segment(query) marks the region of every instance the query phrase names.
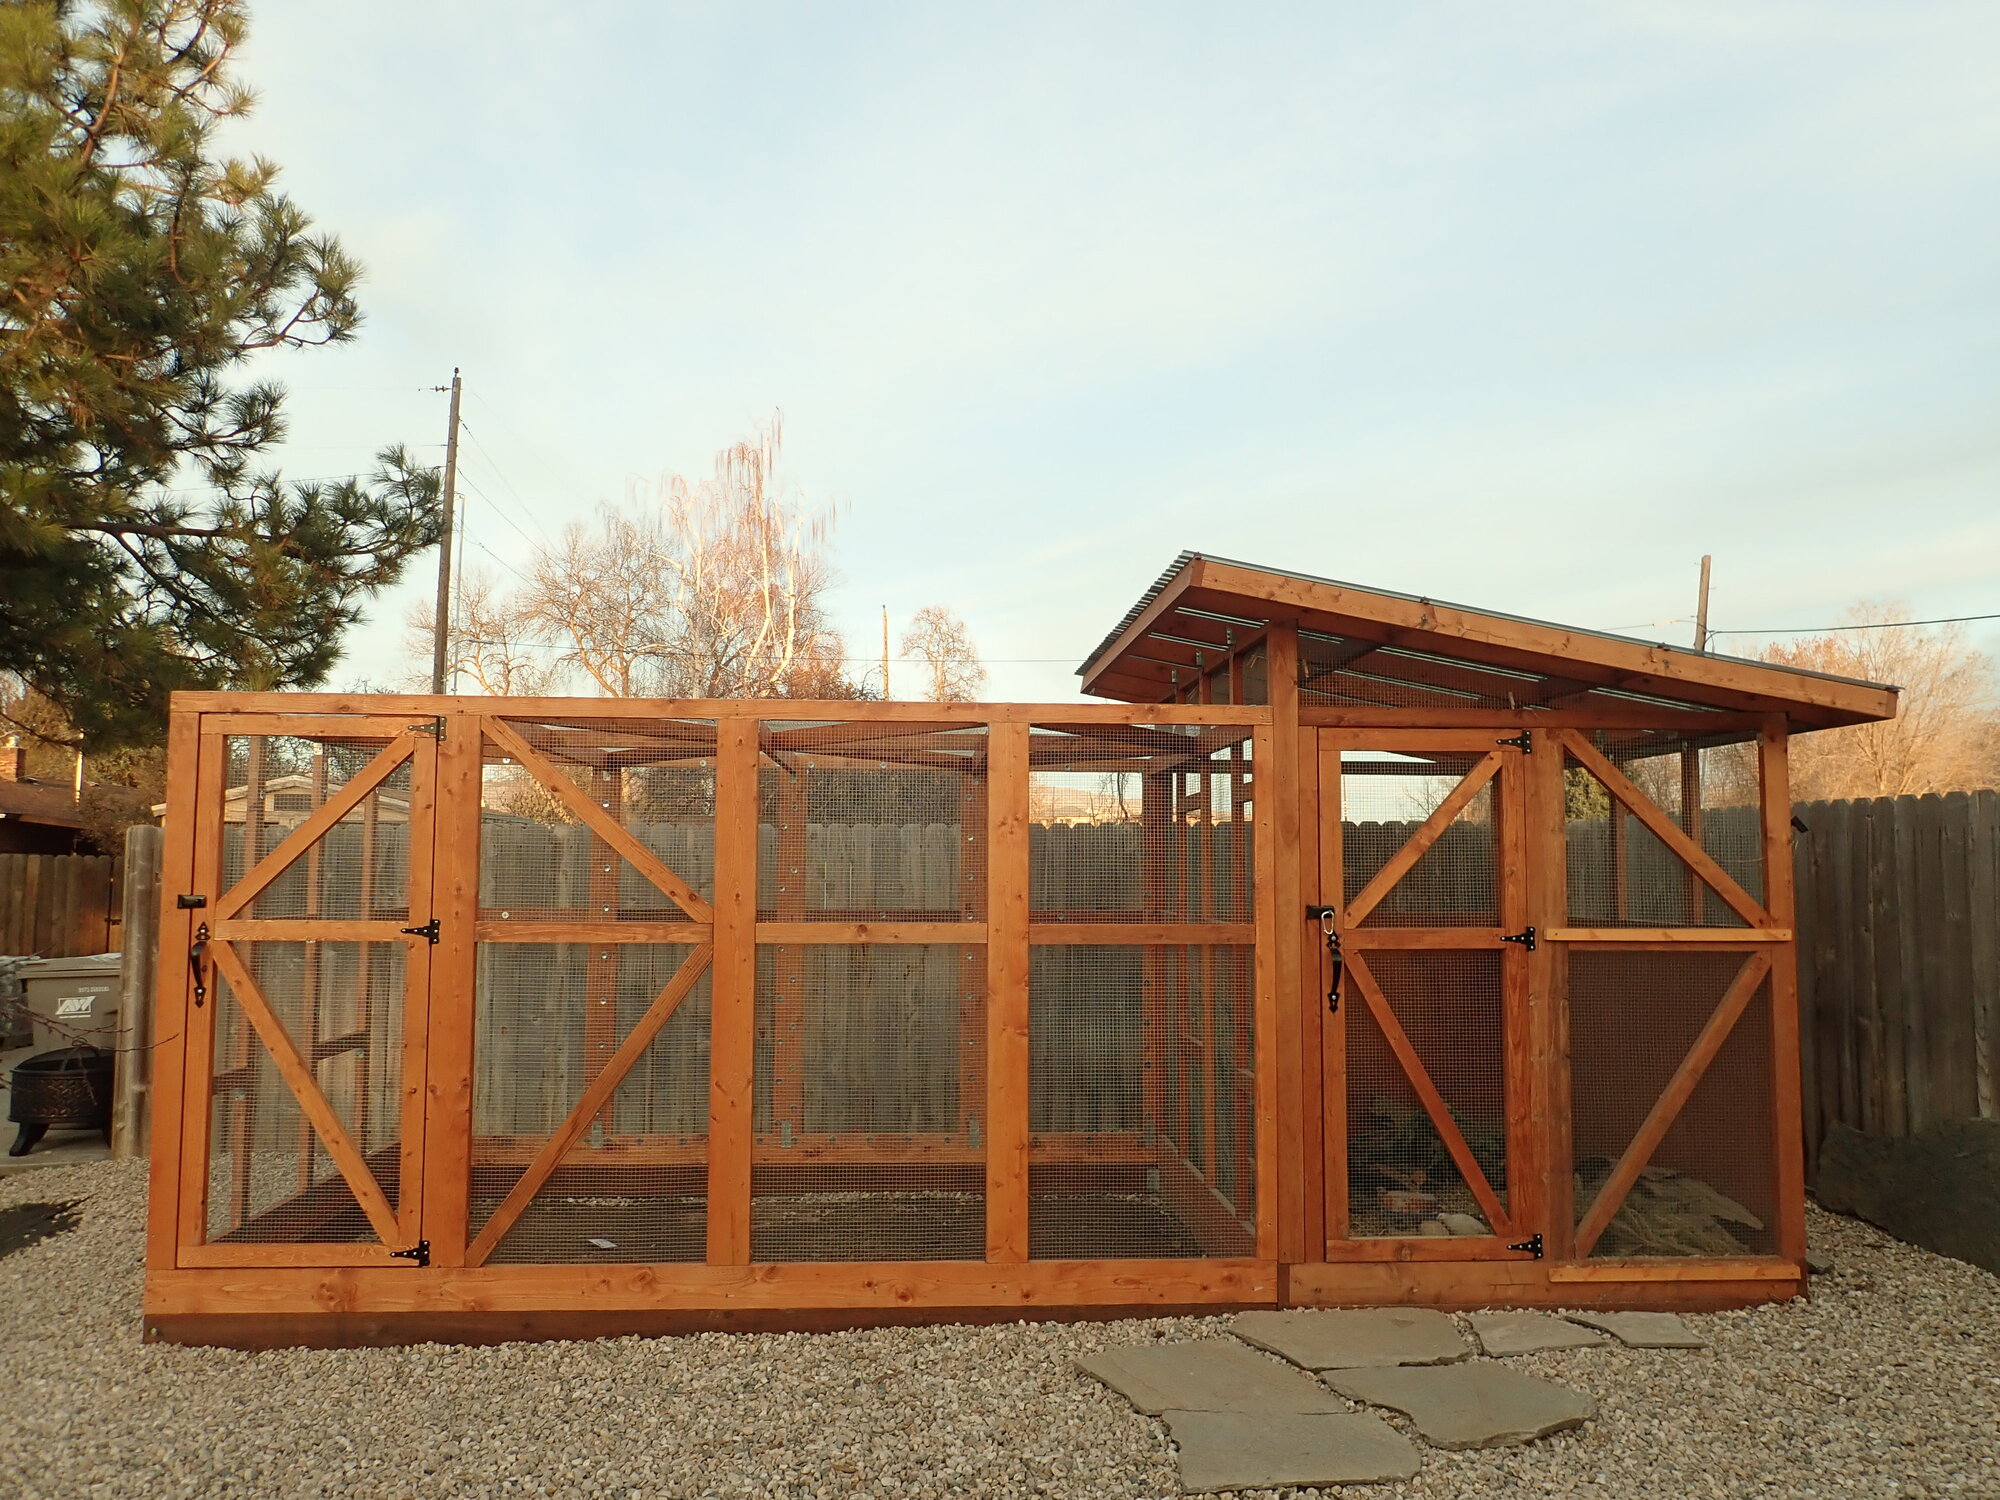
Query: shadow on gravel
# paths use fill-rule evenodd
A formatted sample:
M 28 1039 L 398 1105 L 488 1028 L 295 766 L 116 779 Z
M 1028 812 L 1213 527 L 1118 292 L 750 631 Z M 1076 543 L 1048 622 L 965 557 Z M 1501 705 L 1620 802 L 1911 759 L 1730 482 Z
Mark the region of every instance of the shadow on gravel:
M 80 1214 L 76 1211 L 84 1199 L 64 1202 L 26 1203 L 0 1209 L 0 1258 L 73 1229 L 80 1223 Z

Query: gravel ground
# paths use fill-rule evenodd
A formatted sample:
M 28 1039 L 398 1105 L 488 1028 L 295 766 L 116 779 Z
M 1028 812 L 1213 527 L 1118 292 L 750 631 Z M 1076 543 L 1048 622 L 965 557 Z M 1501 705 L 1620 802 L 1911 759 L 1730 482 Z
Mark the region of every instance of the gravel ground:
M 1108 1345 L 1216 1334 L 1224 1320 L 1164 1319 L 1102 1324 L 887 1330 L 838 1335 L 706 1336 L 492 1347 L 252 1354 L 141 1345 L 137 1338 L 144 1173 L 129 1163 L 42 1170 L 0 1181 L 0 1203 L 84 1197 L 82 1227 L 0 1261 L 0 1494 L 11 1497 L 338 1497 L 533 1496 L 678 1497 L 1157 1496 L 1177 1493 L 1165 1431 L 1071 1367 L 1076 1356 Z M 1458 1454 L 1429 1451 L 1417 1480 L 1344 1493 L 1402 1497 L 2000 1497 L 2000 1277 L 1898 1244 L 1859 1223 L 1814 1212 L 1814 1247 L 1836 1263 L 1810 1303 L 1690 1318 L 1715 1346 L 1707 1352 L 1582 1349 L 1512 1362 L 1594 1394 L 1603 1409 L 1584 1429 L 1520 1449 Z

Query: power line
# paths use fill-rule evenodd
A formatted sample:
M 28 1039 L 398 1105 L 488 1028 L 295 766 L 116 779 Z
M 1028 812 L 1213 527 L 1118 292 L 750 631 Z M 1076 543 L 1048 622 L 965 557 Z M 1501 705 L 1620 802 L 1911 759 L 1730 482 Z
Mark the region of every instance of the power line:
M 1795 635 L 1912 627 L 2000 620 L 2000 613 L 1956 617 L 1946 617 L 1938 619 L 1845 624 L 1787 629 L 1747 629 L 1711 630 L 1709 635 Z

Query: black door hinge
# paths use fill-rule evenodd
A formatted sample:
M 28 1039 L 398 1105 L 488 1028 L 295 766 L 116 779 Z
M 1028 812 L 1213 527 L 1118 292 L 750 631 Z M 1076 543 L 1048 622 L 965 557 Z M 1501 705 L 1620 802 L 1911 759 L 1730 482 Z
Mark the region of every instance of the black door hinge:
M 1544 1239 L 1542 1233 L 1536 1233 L 1526 1240 L 1510 1244 L 1506 1247 L 1512 1251 L 1525 1253 L 1537 1260 L 1544 1258 Z
M 421 936 L 434 945 L 440 941 L 440 919 L 433 918 L 421 926 L 406 927 L 400 930 L 403 934 Z
M 415 732 L 427 734 L 440 741 L 444 738 L 444 719 L 440 716 L 429 721 L 412 724 L 408 726 L 408 732 Z
M 427 1267 L 430 1263 L 430 1243 L 425 1239 L 408 1249 L 389 1252 L 392 1258 L 400 1258 L 412 1260 L 418 1267 Z
M 1537 930 L 1532 924 L 1519 933 L 1502 935 L 1500 940 L 1504 943 L 1514 943 L 1522 945 L 1525 951 L 1532 952 L 1537 948 Z
M 1518 735 L 1513 737 L 1497 739 L 1496 744 L 1518 748 L 1525 753 L 1533 753 L 1532 730 L 1524 730 Z

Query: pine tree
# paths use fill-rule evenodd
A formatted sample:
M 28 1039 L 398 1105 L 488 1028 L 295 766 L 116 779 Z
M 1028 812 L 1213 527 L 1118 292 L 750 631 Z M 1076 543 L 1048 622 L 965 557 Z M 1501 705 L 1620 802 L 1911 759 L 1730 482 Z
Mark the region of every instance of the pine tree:
M 323 681 L 368 593 L 394 581 L 413 553 L 436 542 L 436 477 L 397 449 L 383 449 L 369 478 L 291 484 L 253 461 L 285 434 L 281 386 L 232 378 L 259 351 L 347 341 L 356 332 L 358 266 L 275 186 L 275 164 L 217 154 L 217 128 L 249 111 L 253 99 L 228 70 L 247 25 L 242 0 L 14 0 L 0 6 L 0 663 L 59 705 L 92 751 L 158 739 L 168 692 L 178 687 L 311 685 Z

